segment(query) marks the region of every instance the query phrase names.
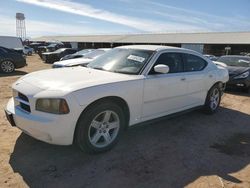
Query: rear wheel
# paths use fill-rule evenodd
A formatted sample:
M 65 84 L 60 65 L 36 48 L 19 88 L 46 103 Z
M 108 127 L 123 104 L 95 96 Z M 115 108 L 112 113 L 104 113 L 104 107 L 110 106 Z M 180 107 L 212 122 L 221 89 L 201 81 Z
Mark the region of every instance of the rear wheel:
M 11 73 L 15 70 L 15 66 L 13 62 L 10 60 L 3 60 L 0 64 L 0 70 L 5 73 Z
M 210 114 L 215 113 L 217 110 L 220 104 L 221 100 L 221 96 L 222 94 L 221 89 L 217 83 L 216 85 L 215 85 L 209 90 L 207 95 L 206 100 L 204 107 L 205 111 Z
M 77 124 L 75 136 L 76 141 L 79 147 L 84 151 L 92 153 L 103 152 L 108 150 L 112 148 L 117 142 L 125 126 L 125 119 L 124 114 L 121 108 L 117 105 L 113 103 L 107 102 L 99 103 L 93 106 L 81 115 Z

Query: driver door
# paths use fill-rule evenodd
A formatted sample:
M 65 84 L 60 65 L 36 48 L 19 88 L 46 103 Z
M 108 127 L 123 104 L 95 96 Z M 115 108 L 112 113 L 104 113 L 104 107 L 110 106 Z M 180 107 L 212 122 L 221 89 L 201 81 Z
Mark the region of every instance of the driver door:
M 165 53 L 160 54 L 154 65 L 145 78 L 144 85 L 144 91 L 142 113 L 142 119 L 147 120 L 180 111 L 188 105 L 188 103 L 186 100 L 187 88 L 188 88 L 185 76 L 183 63 L 182 56 L 180 53 L 165 52 Z M 153 67 L 159 64 L 164 64 L 169 66 L 169 73 L 165 74 L 156 73 Z

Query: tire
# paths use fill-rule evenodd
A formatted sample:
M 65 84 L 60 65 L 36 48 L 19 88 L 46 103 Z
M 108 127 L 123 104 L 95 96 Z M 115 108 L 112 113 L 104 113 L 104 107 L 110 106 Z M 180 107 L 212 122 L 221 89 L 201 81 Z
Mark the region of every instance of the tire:
M 2 60 L 4 61 L 0 62 L 0 71 L 4 73 L 11 73 L 15 71 L 15 67 L 14 63 L 10 60 Z
M 111 102 L 101 102 L 103 103 L 98 102 L 85 111 L 80 117 L 77 123 L 75 133 L 75 141 L 82 151 L 89 153 L 98 153 L 102 152 L 107 151 L 114 147 L 124 129 L 125 125 L 125 118 L 123 110 L 117 105 Z
M 209 114 L 211 114 L 215 113 L 218 109 L 220 105 L 222 93 L 221 89 L 217 83 L 216 85 L 215 85 L 209 90 L 207 95 L 206 100 L 204 107 L 205 112 Z
M 26 55 L 31 56 L 32 54 L 32 52 L 28 52 L 28 54 Z

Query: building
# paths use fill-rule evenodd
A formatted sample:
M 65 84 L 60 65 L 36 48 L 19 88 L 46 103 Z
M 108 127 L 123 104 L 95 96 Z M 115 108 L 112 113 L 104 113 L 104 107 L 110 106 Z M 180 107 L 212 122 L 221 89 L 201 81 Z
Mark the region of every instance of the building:
M 46 36 L 32 39 L 32 41 L 60 41 L 66 43 L 71 43 L 72 47 L 81 49 L 92 48 L 99 48 L 114 47 L 123 45 L 138 44 L 152 44 L 174 46 L 178 47 L 182 47 L 195 50 L 202 53 L 207 54 L 222 55 L 226 53 L 227 50 L 229 54 L 239 54 L 242 52 L 250 52 L 250 32 L 208 32 L 206 33 L 168 33 L 146 34 L 131 34 L 109 35 L 93 35 L 71 36 Z

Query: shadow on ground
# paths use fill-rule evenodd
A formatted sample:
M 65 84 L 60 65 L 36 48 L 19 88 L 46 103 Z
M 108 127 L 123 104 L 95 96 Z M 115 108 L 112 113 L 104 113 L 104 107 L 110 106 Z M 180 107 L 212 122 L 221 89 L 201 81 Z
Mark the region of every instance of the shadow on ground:
M 217 114 L 211 115 L 206 115 L 198 111 L 191 112 L 176 118 L 160 121 L 149 125 L 141 126 L 137 126 L 126 131 L 117 146 L 112 150 L 106 153 L 95 155 L 88 155 L 81 152 L 74 146 L 54 146 L 37 141 L 23 134 L 17 139 L 15 147 L 10 159 L 10 164 L 15 172 L 20 174 L 26 183 L 31 187 L 142 187 L 184 187 L 202 176 L 213 175 L 217 175 L 226 180 L 239 184 L 241 180 L 229 175 L 230 173 L 239 171 L 250 163 L 250 128 L 249 124 L 250 120 L 250 116 L 243 113 L 225 108 L 220 108 Z M 238 152 L 230 152 L 236 147 L 238 148 Z
M 234 95 L 243 96 L 249 96 L 250 98 L 250 92 L 249 94 L 246 90 L 242 89 L 229 89 L 231 90 L 226 90 L 226 93 Z
M 17 70 L 13 71 L 15 72 L 9 73 L 1 73 L 0 71 L 0 77 L 5 77 L 14 76 L 18 76 L 21 75 L 19 76 L 24 75 L 28 73 L 23 71 Z

